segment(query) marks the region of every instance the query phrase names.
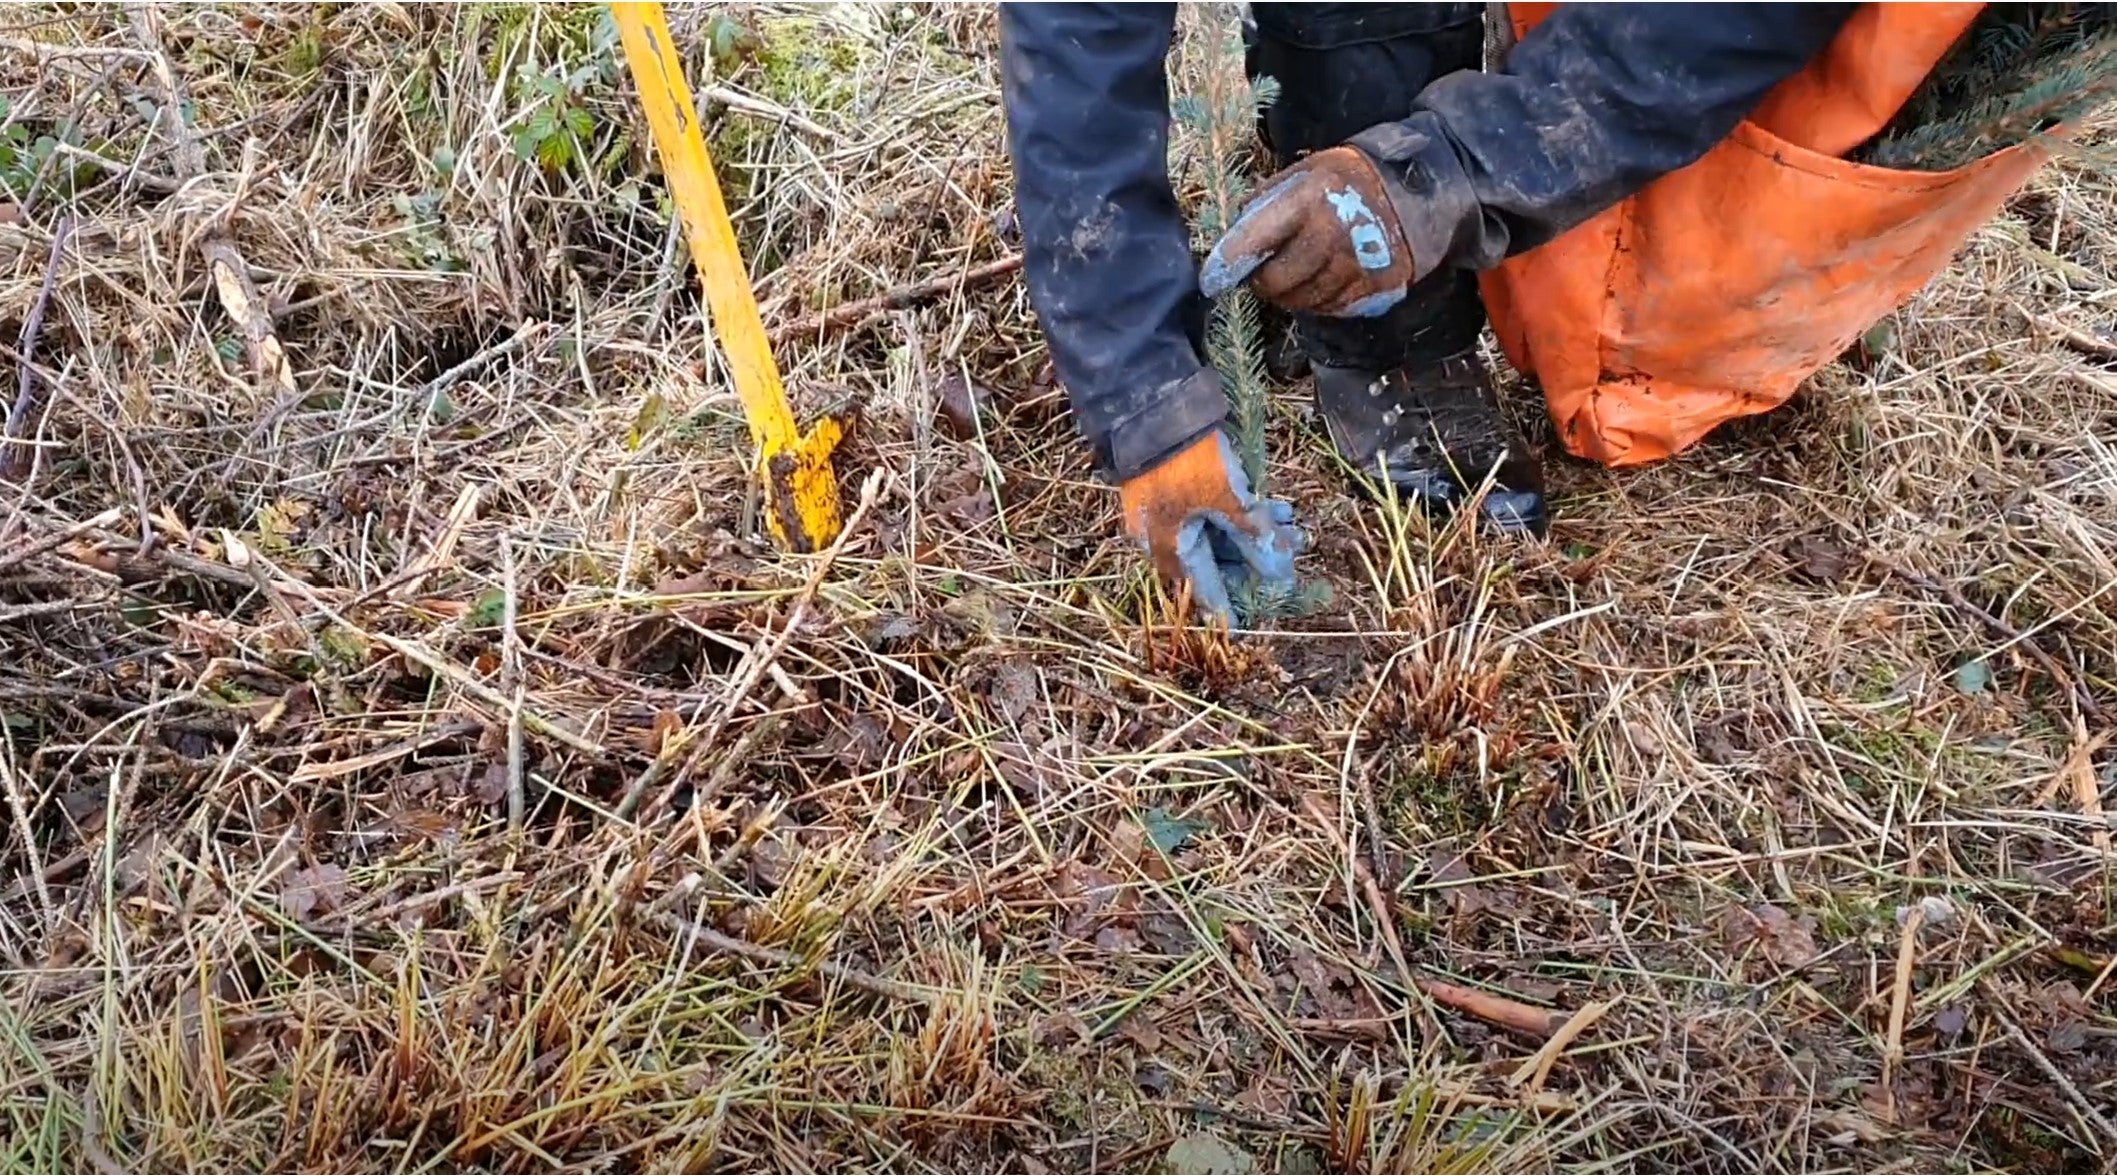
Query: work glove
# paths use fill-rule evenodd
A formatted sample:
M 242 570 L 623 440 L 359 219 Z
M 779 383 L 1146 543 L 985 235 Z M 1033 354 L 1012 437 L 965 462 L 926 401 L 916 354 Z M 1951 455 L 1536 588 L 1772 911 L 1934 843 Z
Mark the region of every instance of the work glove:
M 1315 153 L 1270 178 L 1212 249 L 1200 270 L 1201 290 L 1213 298 L 1247 280 L 1258 296 L 1287 310 L 1336 317 L 1376 317 L 1400 302 L 1417 275 L 1414 259 L 1387 191 L 1387 182 L 1372 160 L 1357 147 L 1341 146 Z
M 1189 583 L 1193 603 L 1209 615 L 1233 623 L 1231 595 L 1271 586 L 1290 593 L 1297 587 L 1293 557 L 1307 546 L 1307 536 L 1295 523 L 1291 503 L 1254 496 L 1222 429 L 1217 428 L 1158 465 L 1121 483 L 1120 498 L 1124 528 L 1147 549 L 1159 573 L 1174 591 Z

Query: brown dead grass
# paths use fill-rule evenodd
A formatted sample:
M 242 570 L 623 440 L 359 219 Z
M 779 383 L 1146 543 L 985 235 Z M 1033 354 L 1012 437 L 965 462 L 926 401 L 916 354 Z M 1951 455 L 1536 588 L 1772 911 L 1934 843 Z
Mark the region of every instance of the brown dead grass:
M 1147 1170 L 1187 1134 L 1213 1130 L 1272 1170 L 2084 1171 L 2117 1153 L 2117 937 L 2106 848 L 2117 767 L 2104 717 L 2117 707 L 2117 361 L 2117 185 L 2072 164 L 2051 168 L 1900 316 L 1886 354 L 1824 372 L 1801 401 L 1663 468 L 1619 474 L 1553 458 L 1561 518 L 1547 547 L 1501 545 L 1350 498 L 1290 389 L 1275 442 L 1274 488 L 1301 501 L 1338 600 L 1326 614 L 1228 642 L 1163 625 L 1072 437 L 1014 280 L 783 350 L 800 407 L 862 409 L 842 467 L 849 496 L 874 477 L 874 504 L 827 567 L 762 545 L 740 424 L 594 6 L 197 6 L 160 12 L 161 36 L 193 100 L 208 170 L 183 180 L 144 116 L 166 101 L 121 9 L 10 9 L 0 55 L 11 126 L 78 128 L 72 191 L 44 173 L 0 235 L 0 339 L 30 314 L 62 215 L 74 220 L 33 362 L 46 378 L 29 474 L 0 518 L 0 766 L 8 800 L 0 929 L 0 1170 Z M 905 5 L 676 9 L 692 72 L 757 100 L 714 113 L 713 138 L 771 322 L 998 258 L 1007 185 L 989 9 Z M 1512 1079 L 1538 1047 L 1421 999 L 1398 956 L 1421 973 L 1559 1010 L 1611 1006 L 1537 1081 Z M 210 229 L 233 240 L 274 309 L 300 394 L 282 398 L 256 380 L 195 251 Z M 583 149 L 548 171 L 516 152 L 544 96 L 527 79 L 577 71 Z M 978 437 L 957 442 L 929 425 L 938 383 L 954 376 L 994 389 Z M 764 36 L 761 58 L 714 67 L 702 43 L 724 11 Z

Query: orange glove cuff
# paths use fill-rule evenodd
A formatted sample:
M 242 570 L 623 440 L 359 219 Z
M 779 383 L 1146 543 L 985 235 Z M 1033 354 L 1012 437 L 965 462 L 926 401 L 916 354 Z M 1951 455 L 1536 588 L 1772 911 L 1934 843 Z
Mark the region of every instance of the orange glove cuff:
M 1223 432 L 1216 428 L 1151 469 L 1121 484 L 1120 501 L 1126 532 L 1154 547 L 1158 536 L 1167 536 L 1172 544 L 1176 529 L 1193 514 L 1205 510 L 1219 511 L 1231 519 L 1241 519 L 1246 509 L 1231 487 Z

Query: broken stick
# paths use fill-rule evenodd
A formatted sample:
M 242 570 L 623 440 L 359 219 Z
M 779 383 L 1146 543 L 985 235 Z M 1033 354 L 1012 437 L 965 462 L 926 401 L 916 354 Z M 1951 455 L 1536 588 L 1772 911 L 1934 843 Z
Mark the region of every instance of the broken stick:
M 1537 1008 L 1517 1001 L 1426 977 L 1407 961 L 1395 930 L 1395 910 L 1365 863 L 1354 855 L 1348 843 L 1313 796 L 1305 798 L 1302 805 L 1349 864 L 1368 899 L 1390 955 L 1401 976 L 1432 1002 L 1540 1040 L 1548 1040 L 1572 1019 L 1568 1014 Z
M 2060 666 L 2056 659 L 2029 635 L 1972 602 L 1962 591 L 1951 585 L 1909 570 L 1870 552 L 1868 558 L 1876 565 L 1909 585 L 1935 595 L 1952 606 L 1965 617 L 1978 622 L 1994 636 L 2019 647 L 2056 683 L 2071 695 L 2081 715 L 2098 727 L 2104 724 L 2101 708 L 2089 687 Z
M 1890 1001 L 1880 1083 L 1885 1105 L 1893 1116 L 1896 1110 L 1894 1077 L 1905 1056 L 1903 1037 L 1915 968 L 1919 935 L 1924 919 L 1923 908 L 1914 904 L 1909 910 L 1902 927 Z
M 676 905 L 698 891 L 705 878 L 693 872 L 647 906 L 647 918 L 674 934 L 691 938 L 709 948 L 763 965 L 797 972 L 812 970 L 815 975 L 894 1001 L 929 1005 L 935 1002 L 937 992 L 916 985 L 871 974 L 827 958 L 815 958 L 779 948 L 754 943 L 720 932 L 675 910 Z
M 1570 1017 L 1564 1014 L 1534 1007 L 1511 999 L 1424 977 L 1416 977 L 1414 982 L 1418 989 L 1434 1002 L 1496 1025 L 1540 1039 L 1549 1039 L 1569 1022 Z
M 844 304 L 824 313 L 807 316 L 769 332 L 770 341 L 775 344 L 794 338 L 822 334 L 892 310 L 905 309 L 931 298 L 957 290 L 966 290 L 1011 274 L 1022 268 L 1024 256 L 1016 253 L 964 272 L 898 287 L 879 295 Z
M 61 217 L 55 228 L 46 271 L 36 297 L 24 321 L 17 343 L 17 361 L 20 366 L 18 393 L 5 421 L 6 454 L 0 461 L 0 475 L 12 480 L 22 478 L 32 464 L 23 456 L 25 449 L 21 446 L 37 403 L 37 377 L 33 368 L 33 355 L 56 283 L 66 244 L 73 228 L 73 217 L 69 214 Z
M 2031 325 L 2074 352 L 2094 358 L 2106 359 L 2117 358 L 2117 339 L 2105 338 L 2057 319 L 2040 317 L 2016 302 L 2015 308 Z
M 298 394 L 290 362 L 276 334 L 268 304 L 250 276 L 249 267 L 223 228 L 229 209 L 223 209 L 197 245 L 222 306 L 241 333 L 255 375 L 286 401 Z M 164 106 L 158 122 L 166 122 L 179 184 L 196 179 L 206 173 L 205 152 L 184 112 L 189 97 L 162 40 L 150 5 L 136 4 L 128 7 L 134 33 L 147 53 L 164 92 Z
M 715 717 L 695 739 L 688 739 L 681 764 L 645 813 L 645 819 L 655 819 L 672 804 L 675 791 L 716 741 L 761 679 L 798 632 L 816 594 L 833 565 L 878 498 L 884 471 L 876 468 L 863 482 L 860 499 L 836 538 L 815 562 L 778 633 L 760 640 L 746 659 L 747 669 L 731 684 Z M 667 748 L 630 786 L 615 810 L 618 817 L 629 819 L 645 797 L 647 790 L 661 781 L 664 760 L 670 756 Z
M 1553 1034 L 1535 1054 L 1521 1065 L 1506 1081 L 1510 1087 L 1519 1087 L 1525 1080 L 1532 1095 L 1541 1091 L 1553 1067 L 1570 1044 L 1601 1019 L 1617 1001 L 1611 1000 L 1588 1004 L 1575 1013 Z

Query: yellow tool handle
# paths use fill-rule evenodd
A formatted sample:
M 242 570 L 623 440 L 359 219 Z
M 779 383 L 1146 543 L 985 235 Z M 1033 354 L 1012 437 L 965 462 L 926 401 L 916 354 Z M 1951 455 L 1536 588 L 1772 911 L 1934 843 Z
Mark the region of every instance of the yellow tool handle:
M 836 537 L 841 524 L 838 490 L 829 457 L 840 433 L 836 421 L 825 420 L 807 437 L 801 436 L 785 393 L 697 118 L 694 102 L 660 2 L 617 2 L 610 5 L 708 304 L 713 331 L 720 344 L 763 466 L 768 523 L 778 539 L 800 550 L 817 551 Z

